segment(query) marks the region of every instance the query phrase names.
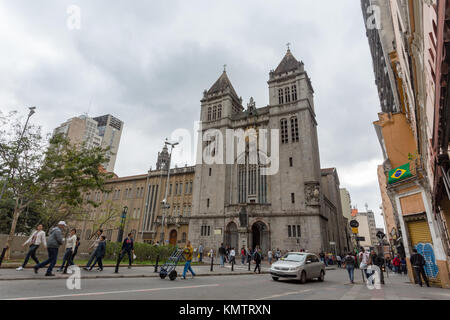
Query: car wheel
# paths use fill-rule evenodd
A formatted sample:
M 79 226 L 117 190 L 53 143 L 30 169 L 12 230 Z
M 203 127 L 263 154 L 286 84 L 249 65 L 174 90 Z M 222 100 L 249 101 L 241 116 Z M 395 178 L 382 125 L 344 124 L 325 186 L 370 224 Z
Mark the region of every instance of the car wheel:
M 302 284 L 306 283 L 306 278 L 307 280 L 306 274 L 305 270 L 304 272 L 303 270 L 300 277 L 300 283 Z
M 271 278 L 275 281 L 278 281 L 279 279 L 279 277 L 273 277 Z
M 321 270 L 320 275 L 318 279 L 321 283 L 322 282 L 324 281 L 325 274 L 323 270 Z

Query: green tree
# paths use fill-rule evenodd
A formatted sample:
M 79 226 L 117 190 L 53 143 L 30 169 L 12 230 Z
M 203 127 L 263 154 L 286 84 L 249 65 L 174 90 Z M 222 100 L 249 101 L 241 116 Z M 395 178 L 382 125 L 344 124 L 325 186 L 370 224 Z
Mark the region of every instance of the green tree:
M 34 207 L 47 230 L 56 225 L 59 220 L 75 219 L 83 215 L 83 208 L 87 205 L 98 207 L 99 203 L 93 200 L 83 198 L 83 193 L 89 190 L 97 190 L 108 192 L 104 187 L 105 181 L 112 176 L 103 169 L 102 164 L 106 162 L 106 154 L 108 150 L 100 147 L 87 148 L 85 144 L 74 145 L 61 134 L 46 138 L 42 136 L 40 127 L 31 125 L 27 128 L 21 142 L 19 138 L 23 129 L 20 119 L 16 117 L 16 112 L 0 118 L 1 122 L 8 124 L 0 129 L 0 164 L 2 169 L 0 176 L 4 178 L 9 177 L 5 194 L 0 204 L 0 208 L 9 208 L 13 202 L 13 217 L 7 243 L 7 247 L 15 233 L 19 218 L 26 208 Z M 17 149 L 17 156 L 13 155 Z

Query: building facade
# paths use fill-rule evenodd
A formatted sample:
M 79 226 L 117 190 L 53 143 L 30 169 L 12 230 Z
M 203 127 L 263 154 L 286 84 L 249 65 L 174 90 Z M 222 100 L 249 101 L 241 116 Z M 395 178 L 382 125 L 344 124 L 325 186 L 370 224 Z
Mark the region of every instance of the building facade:
M 321 188 L 321 174 L 312 85 L 302 62 L 297 61 L 289 49 L 278 67 L 269 74 L 269 105 L 258 109 L 252 98 L 245 110 L 225 71 L 209 90 L 205 90 L 201 104 L 202 139 L 198 144 L 201 156 L 204 152 L 210 157 L 215 158 L 226 155 L 233 158 L 232 164 L 205 163 L 202 159 L 198 160 L 195 169 L 192 216 L 190 218 L 189 235 L 195 247 L 202 243 L 205 248 L 213 248 L 217 250 L 221 243 L 238 248 L 245 246 L 253 248 L 259 246 L 265 253 L 270 248 L 281 248 L 288 250 L 308 249 L 313 252 L 331 251 L 330 238 L 331 221 L 324 204 L 325 200 Z M 254 159 L 249 151 L 252 146 L 252 134 L 256 136 L 263 134 L 264 129 L 277 129 L 280 133 L 279 141 L 268 140 L 269 145 L 279 142 L 279 171 L 272 175 L 260 175 L 266 164 L 260 153 Z M 247 134 L 247 138 L 240 141 L 244 146 L 239 151 L 236 145 L 221 143 L 220 137 L 226 137 L 228 130 L 241 130 Z

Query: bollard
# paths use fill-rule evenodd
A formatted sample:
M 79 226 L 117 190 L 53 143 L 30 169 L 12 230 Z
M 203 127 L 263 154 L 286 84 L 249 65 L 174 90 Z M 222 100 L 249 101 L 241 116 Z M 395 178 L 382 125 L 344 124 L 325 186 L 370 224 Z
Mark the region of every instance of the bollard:
M 251 271 L 251 261 L 249 258 L 248 263 L 248 271 Z
M 214 259 L 212 255 L 211 257 L 211 266 L 210 270 L 212 273 L 213 269 L 213 263 Z
M 156 258 L 155 268 L 154 272 L 157 273 L 158 271 L 159 256 L 158 254 Z
M 234 271 L 234 258 L 231 263 L 231 271 Z
M 119 269 L 119 266 L 121 261 L 120 256 L 120 252 L 117 258 L 117 261 L 115 269 L 115 272 L 113 273 L 118 273 Z

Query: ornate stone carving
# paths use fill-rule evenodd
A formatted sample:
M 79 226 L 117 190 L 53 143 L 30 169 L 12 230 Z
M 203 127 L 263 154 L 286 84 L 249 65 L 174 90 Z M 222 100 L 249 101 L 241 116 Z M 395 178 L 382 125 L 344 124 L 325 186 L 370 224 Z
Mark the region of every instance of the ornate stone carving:
M 309 205 L 318 205 L 320 201 L 320 185 L 316 182 L 308 182 L 306 183 L 305 184 L 305 194 L 306 204 Z
M 249 227 L 248 226 L 248 216 L 247 211 L 245 206 L 243 206 L 240 211 L 239 214 L 240 227 L 245 228 Z

